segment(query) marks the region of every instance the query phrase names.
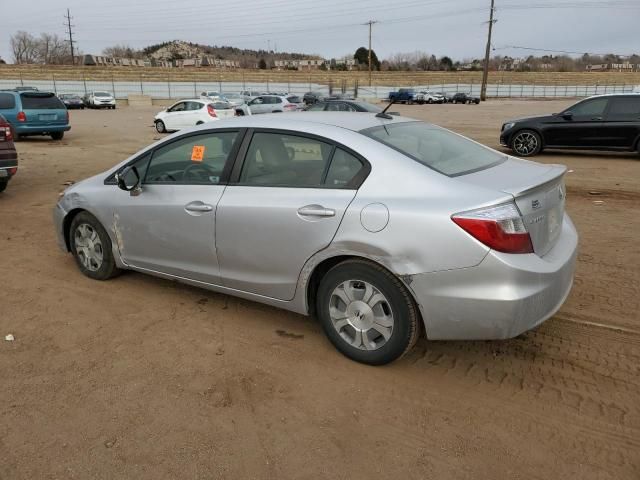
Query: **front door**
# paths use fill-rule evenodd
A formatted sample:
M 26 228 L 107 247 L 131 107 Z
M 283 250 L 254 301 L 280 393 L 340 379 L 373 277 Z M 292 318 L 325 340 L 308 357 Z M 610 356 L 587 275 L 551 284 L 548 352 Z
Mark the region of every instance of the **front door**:
M 606 146 L 606 139 L 602 131 L 604 116 L 608 100 L 607 96 L 583 101 L 571 107 L 564 112 L 553 117 L 546 124 L 543 131 L 545 147 L 578 147 L 589 148 Z
M 352 183 L 363 168 L 363 161 L 326 141 L 311 137 L 271 131 L 257 131 L 252 135 L 241 171 L 225 191 L 218 205 L 216 221 L 216 245 L 223 285 L 235 289 L 287 301 L 294 297 L 296 285 L 303 266 L 310 257 L 330 244 L 349 205 L 355 196 L 357 186 Z
M 265 102 L 265 97 L 257 97 L 251 101 L 248 105 L 251 112 L 251 114 L 261 114 L 266 112 L 268 106 Z
M 178 130 L 183 128 L 186 126 L 186 122 L 185 115 L 187 115 L 187 102 L 178 102 L 167 110 L 168 114 L 163 120 L 167 129 L 170 130 Z
M 224 179 L 226 165 L 235 156 L 236 144 L 240 135 L 238 131 L 211 131 L 179 138 L 158 148 L 137 166 L 144 179 L 141 192 L 135 197 L 119 190 L 115 202 L 113 227 L 122 259 L 130 266 L 178 276 L 209 283 L 219 283 L 219 271 L 215 245 L 215 222 L 216 208 L 225 188 Z

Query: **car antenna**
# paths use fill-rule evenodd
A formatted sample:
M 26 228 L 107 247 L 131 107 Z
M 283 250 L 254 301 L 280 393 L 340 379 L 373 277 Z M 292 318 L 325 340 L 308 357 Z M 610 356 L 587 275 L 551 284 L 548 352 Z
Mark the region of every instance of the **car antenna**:
M 386 113 L 389 108 L 395 103 L 396 99 L 396 97 L 392 98 L 388 105 L 383 109 L 383 111 L 376 114 L 375 117 L 380 118 L 392 120 L 393 118 L 391 115 Z

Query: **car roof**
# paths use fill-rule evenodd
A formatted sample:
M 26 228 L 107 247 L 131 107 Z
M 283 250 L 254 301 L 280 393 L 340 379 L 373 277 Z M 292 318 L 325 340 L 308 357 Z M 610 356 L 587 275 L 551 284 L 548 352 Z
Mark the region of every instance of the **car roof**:
M 377 118 L 375 113 L 351 112 L 312 112 L 298 112 L 258 115 L 244 116 L 229 118 L 215 124 L 216 127 L 267 128 L 298 130 L 302 123 L 312 126 L 313 124 L 333 126 L 354 131 L 359 131 L 373 127 L 408 122 L 418 122 L 419 120 L 394 115 L 391 119 Z M 210 124 L 205 123 L 195 128 L 200 129 L 212 128 Z
M 618 93 L 602 94 L 594 95 L 586 98 L 591 98 L 612 97 L 630 97 L 639 96 L 640 92 L 625 92 L 623 93 Z

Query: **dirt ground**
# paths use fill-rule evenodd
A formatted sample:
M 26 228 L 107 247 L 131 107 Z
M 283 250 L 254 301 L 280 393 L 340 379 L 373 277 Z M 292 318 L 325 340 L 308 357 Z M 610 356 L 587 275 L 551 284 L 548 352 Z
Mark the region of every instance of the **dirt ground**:
M 582 237 L 574 290 L 559 313 L 539 328 L 513 340 L 498 342 L 420 342 L 409 356 L 387 367 L 367 367 L 345 359 L 332 348 L 314 319 L 131 272 L 103 284 L 81 276 L 72 259 L 56 248 L 50 213 L 64 182 L 99 173 L 158 137 L 150 125 L 155 108 L 71 112 L 72 130 L 61 143 L 38 137 L 19 143 L 20 171 L 0 198 L 0 479 L 152 479 L 175 478 L 204 479 L 350 479 L 393 478 L 422 479 L 640 479 L 640 200 L 640 157 L 627 154 L 546 153 L 536 161 L 567 164 L 568 209 Z M 491 101 L 478 106 L 454 105 L 396 106 L 394 110 L 435 122 L 495 147 L 503 119 L 559 110 L 571 101 Z M 16 337 L 12 343 L 2 340 L 10 332 Z

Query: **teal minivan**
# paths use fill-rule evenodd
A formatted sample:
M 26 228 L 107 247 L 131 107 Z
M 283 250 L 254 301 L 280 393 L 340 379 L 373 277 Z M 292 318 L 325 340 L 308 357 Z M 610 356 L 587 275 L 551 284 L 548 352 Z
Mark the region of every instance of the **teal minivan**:
M 64 132 L 70 130 L 68 111 L 60 99 L 53 92 L 27 91 L 0 91 L 0 113 L 11 125 L 16 140 L 23 136 L 36 135 L 49 135 L 55 140 L 62 140 Z

